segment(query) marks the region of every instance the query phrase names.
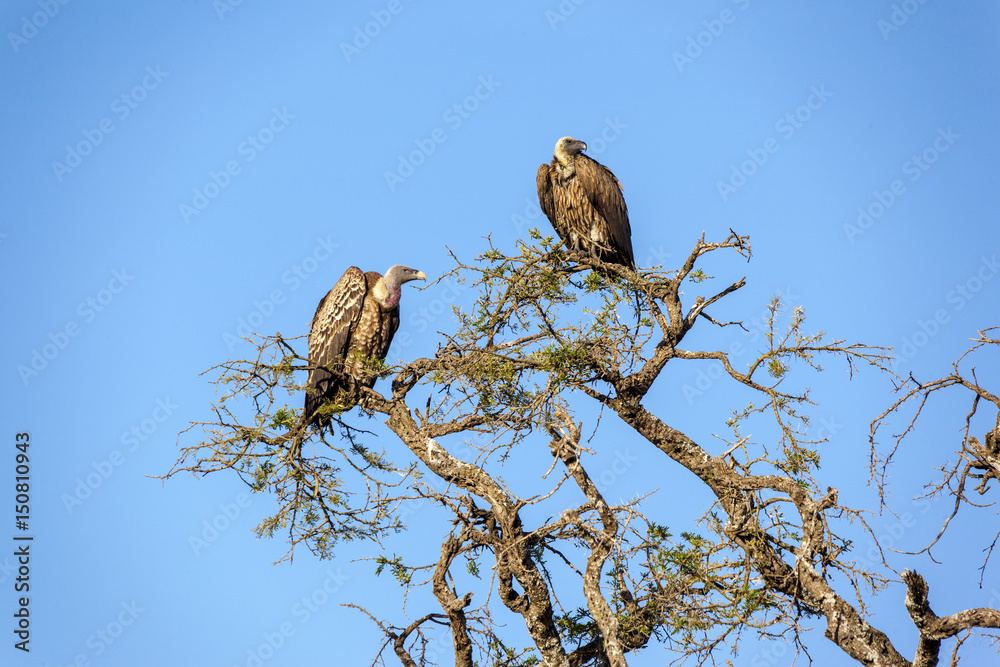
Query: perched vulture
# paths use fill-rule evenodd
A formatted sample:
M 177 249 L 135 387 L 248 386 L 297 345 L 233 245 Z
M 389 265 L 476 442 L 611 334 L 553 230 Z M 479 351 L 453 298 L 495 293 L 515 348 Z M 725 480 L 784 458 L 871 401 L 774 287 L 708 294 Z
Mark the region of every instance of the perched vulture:
M 563 137 L 556 143 L 553 161 L 539 166 L 536 181 L 540 205 L 556 231 L 570 249 L 595 256 L 604 261 L 635 268 L 627 209 L 619 181 L 608 168 L 582 153 L 588 147 L 584 142 L 570 137 Z
M 362 272 L 358 267 L 350 267 L 320 302 L 313 319 L 309 339 L 309 371 L 305 404 L 305 417 L 310 420 L 325 398 L 335 398 L 340 390 L 352 391 L 353 387 L 372 387 L 377 376 L 364 368 L 364 358 L 384 360 L 399 324 L 399 305 L 402 284 L 412 280 L 426 280 L 425 273 L 400 265 L 394 265 L 383 276 L 376 272 Z M 318 366 L 325 366 L 336 372 L 332 373 Z

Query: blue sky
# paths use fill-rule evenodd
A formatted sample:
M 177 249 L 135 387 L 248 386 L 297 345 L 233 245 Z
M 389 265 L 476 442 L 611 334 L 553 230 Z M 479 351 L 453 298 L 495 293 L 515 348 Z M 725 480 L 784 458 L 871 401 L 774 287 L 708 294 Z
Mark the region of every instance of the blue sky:
M 624 183 L 637 262 L 680 263 L 701 233 L 720 241 L 730 228 L 752 237 L 753 261 L 711 257 L 706 268 L 724 285 L 746 274 L 748 286 L 711 310 L 716 319 L 752 321 L 776 292 L 807 309 L 812 330 L 904 350 L 904 369 L 928 378 L 944 375 L 978 329 L 996 324 L 1000 279 L 997 204 L 998 12 L 993 2 L 764 3 L 753 0 L 653 4 L 634 2 L 351 3 L 198 1 L 146 3 L 3 1 L 0 23 L 2 237 L 4 428 L 1 489 L 12 496 L 15 432 L 31 433 L 32 651 L 26 656 L 10 642 L 15 596 L 9 558 L 0 557 L 1 662 L 20 665 L 247 665 L 248 655 L 288 628 L 265 665 L 367 664 L 382 640 L 364 617 L 340 604 L 364 598 L 400 624 L 399 589 L 386 576 L 373 581 L 366 545 L 348 545 L 330 562 L 299 552 L 293 565 L 273 566 L 286 545 L 255 539 L 252 529 L 274 506 L 270 498 L 252 494 L 232 475 L 155 481 L 176 459 L 178 431 L 207 416 L 213 389 L 199 372 L 250 350 L 237 336 L 245 322 L 260 333 L 305 334 L 317 302 L 349 265 L 380 271 L 401 262 L 436 276 L 451 268 L 447 248 L 468 260 L 485 248 L 485 235 L 506 250 L 533 225 L 548 229 L 535 204 L 534 172 L 563 134 L 583 138 Z M 844 504 L 875 508 L 866 473 L 868 422 L 893 400 L 885 377 L 866 371 L 849 383 L 843 366 L 833 361 L 823 376 L 805 375 L 831 431 L 820 480 L 838 485 Z M 912 519 L 875 516 L 875 529 L 911 549 L 935 533 L 948 504 L 914 505 L 909 500 L 955 447 L 968 400 L 945 397 L 894 472 L 897 509 Z M 969 572 L 987 545 L 980 524 L 996 514 L 961 516 L 939 566 L 924 558 L 893 561 L 926 574 L 937 613 L 986 604 L 1000 584 L 994 567 L 979 590 Z M 670 369 L 653 397 L 671 423 L 706 444 L 745 395 L 729 389 L 708 365 Z M 406 288 L 396 359 L 430 354 L 449 322 L 446 305 L 469 297 L 439 285 L 421 292 Z M 876 600 L 874 621 L 909 651 L 914 638 L 896 585 Z M 678 471 L 643 464 L 614 479 L 622 498 L 657 487 Z M 734 664 L 789 664 L 791 652 L 774 642 L 747 647 Z M 707 329 L 692 333 L 690 346 L 760 345 L 750 335 Z M 432 545 L 447 528 L 416 511 L 411 532 L 385 549 L 399 553 L 419 530 Z M 599 455 L 595 465 L 652 452 L 634 437 Z M 816 633 L 811 655 L 825 665 L 850 664 Z M 664 653 L 655 647 L 635 658 L 635 664 L 662 664 Z M 996 361 L 983 360 L 980 379 L 996 378 Z M 380 444 L 402 460 L 402 446 L 386 438 Z

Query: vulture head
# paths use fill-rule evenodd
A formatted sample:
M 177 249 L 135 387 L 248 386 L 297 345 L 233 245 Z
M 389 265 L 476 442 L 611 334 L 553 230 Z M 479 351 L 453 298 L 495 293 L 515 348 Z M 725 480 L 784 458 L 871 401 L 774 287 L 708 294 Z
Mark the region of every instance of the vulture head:
M 554 156 L 561 162 L 566 163 L 571 158 L 583 151 L 587 150 L 587 143 L 569 136 L 566 136 L 559 139 L 555 145 Z
M 384 309 L 390 309 L 398 305 L 401 295 L 401 285 L 412 280 L 426 280 L 426 276 L 423 272 L 401 265 L 394 265 L 387 270 L 382 279 L 384 291 L 376 290 L 376 297 Z

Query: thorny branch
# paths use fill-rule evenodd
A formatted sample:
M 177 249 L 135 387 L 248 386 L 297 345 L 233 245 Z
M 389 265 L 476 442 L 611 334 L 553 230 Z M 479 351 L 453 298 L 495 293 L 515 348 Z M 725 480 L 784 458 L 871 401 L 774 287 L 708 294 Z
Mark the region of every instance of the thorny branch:
M 920 382 L 911 374 L 902 382 L 897 391 L 903 395 L 871 423 L 870 432 L 871 459 L 870 464 L 870 477 L 876 484 L 884 507 L 888 488 L 887 473 L 892 462 L 907 438 L 915 438 L 916 424 L 931 399 L 948 388 L 962 388 L 971 399 L 970 409 L 965 418 L 956 459 L 941 465 L 942 479 L 928 486 L 931 490 L 924 496 L 930 498 L 952 496 L 952 508 L 934 539 L 917 552 L 899 552 L 911 555 L 926 553 L 933 558 L 932 549 L 943 537 L 963 505 L 980 508 L 988 505 L 971 499 L 967 493 L 973 489 L 979 497 L 985 496 L 995 485 L 1000 476 L 1000 399 L 984 387 L 978 379 L 975 366 L 964 372 L 960 364 L 974 353 L 995 352 L 1000 344 L 1000 339 L 992 338 L 987 334 L 1000 328 L 993 327 L 980 331 L 972 346 L 952 365 L 952 371 L 948 376 L 928 382 Z M 917 403 L 901 432 L 892 435 L 892 448 L 883 456 L 877 447 L 879 431 L 888 423 L 889 418 L 913 403 Z M 987 429 L 982 439 L 973 434 L 973 423 L 984 402 L 992 405 L 983 424 Z M 999 535 L 998 531 L 986 550 L 987 554 L 980 570 L 983 574 Z
M 185 448 L 168 475 L 233 469 L 256 491 L 274 493 L 279 510 L 257 529 L 263 536 L 287 528 L 291 549 L 303 541 L 322 558 L 331 557 L 337 540 L 363 538 L 377 543 L 405 527 L 398 509 L 417 494 L 452 520 L 435 561 L 421 565 L 380 557 L 407 589 L 428 583 L 442 613 L 426 613 L 403 627 L 377 620 L 394 655 L 407 667 L 433 663 L 424 626 L 447 627 L 456 665 L 626 666 L 628 655 L 657 640 L 674 650 L 678 658 L 712 663 L 721 647 L 736 651 L 745 630 L 800 643 L 803 619 L 822 618 L 828 638 L 863 665 L 935 665 L 942 639 L 995 624 L 995 610 L 972 610 L 938 618 L 930 610 L 925 582 L 907 574 L 907 608 L 921 635 L 912 664 L 866 616 L 864 591 L 882 589 L 889 581 L 849 560 L 851 542 L 836 532 L 846 519 L 866 527 L 865 512 L 840 505 L 836 488 L 820 491 L 811 473 L 818 467 L 820 438 L 810 433 L 808 388 L 792 386 L 798 367 L 821 371 L 821 357 L 842 359 L 851 373 L 866 365 L 895 376 L 888 350 L 806 331 L 804 310 L 771 300 L 764 349 L 741 371 L 725 351 L 680 348 L 687 334 L 699 321 L 727 327 L 708 312 L 746 284 L 742 277 L 684 304 L 684 287 L 713 281 L 696 265 L 708 252 L 730 251 L 750 260 L 749 239 L 733 232 L 722 242 L 708 243 L 703 235 L 677 271 L 626 268 L 577 255 L 533 231 L 535 245 L 521 244 L 511 256 L 492 246 L 473 263 L 463 263 L 441 278 L 475 286 L 475 303 L 453 306 L 454 323 L 433 355 L 382 370 L 393 379 L 389 396 L 365 389 L 344 405 L 329 405 L 330 430 L 303 423 L 275 394 L 301 391 L 293 376 L 309 367 L 290 341 L 278 336 L 254 339 L 257 357 L 217 366 L 222 396 L 205 428 L 205 440 Z M 651 518 L 645 497 L 612 506 L 586 466 L 606 444 L 599 429 L 586 443 L 575 415 L 590 402 L 612 412 L 660 453 L 706 487 L 716 498 L 700 520 L 708 536 L 686 531 L 677 536 Z M 718 456 L 658 413 L 663 407 L 645 399 L 667 364 L 720 364 L 728 376 L 762 399 L 732 412 L 724 453 Z M 875 422 L 898 410 L 906 401 L 954 385 L 974 392 L 959 466 L 953 469 L 957 507 L 974 481 L 981 496 L 996 477 L 1000 432 L 996 427 L 981 441 L 968 432 L 980 402 L 999 403 L 972 374 L 959 374 L 957 362 L 954 375 L 931 384 L 896 378 L 909 392 Z M 406 448 L 402 467 L 365 444 L 375 433 L 345 418 L 354 406 L 362 416 L 379 417 Z M 511 613 L 523 622 L 532 646 L 517 648 L 501 641 L 496 613 Z M 767 416 L 780 427 L 776 441 L 757 442 L 743 432 L 753 420 Z M 541 443 L 547 443 L 556 467 L 534 477 L 528 471 L 505 482 L 504 470 L 533 470 Z M 490 585 L 472 609 L 480 559 L 489 561 Z M 472 580 L 456 576 L 454 565 L 465 558 Z M 542 490 L 531 484 L 559 470 Z M 977 347 L 998 343 L 982 332 Z M 887 465 L 912 422 L 883 463 Z

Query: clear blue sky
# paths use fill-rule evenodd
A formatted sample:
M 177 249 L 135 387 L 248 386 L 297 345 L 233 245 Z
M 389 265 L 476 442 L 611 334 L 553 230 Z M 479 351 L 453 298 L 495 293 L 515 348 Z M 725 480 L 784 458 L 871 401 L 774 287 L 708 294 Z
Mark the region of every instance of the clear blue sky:
M 328 563 L 299 552 L 293 565 L 271 566 L 286 550 L 282 541 L 257 541 L 251 529 L 274 507 L 269 497 L 251 496 L 234 475 L 155 481 L 175 460 L 177 432 L 207 415 L 214 391 L 198 373 L 250 348 L 232 340 L 243 320 L 262 333 L 305 334 L 318 300 L 350 264 L 377 271 L 401 262 L 437 276 L 450 267 L 445 244 L 467 260 L 483 249 L 485 234 L 508 250 L 536 215 L 534 173 L 561 135 L 581 137 L 623 182 L 630 210 L 636 259 L 642 264 L 679 262 L 702 232 L 721 240 L 730 227 L 753 238 L 752 263 L 712 260 L 707 267 L 726 284 L 746 274 L 748 286 L 711 311 L 719 320 L 754 319 L 779 290 L 807 309 L 813 331 L 911 350 L 906 368 L 928 378 L 943 375 L 977 330 L 996 323 L 1000 278 L 997 208 L 998 6 L 991 1 L 799 3 L 719 0 L 701 3 L 590 2 L 364 3 L 194 1 L 153 3 L 3 1 L 0 16 L 0 140 L 3 413 L 0 496 L 13 497 L 14 433 L 31 432 L 32 652 L 14 651 L 12 547 L 0 548 L 0 663 L 20 665 L 240 665 L 285 623 L 293 631 L 263 665 L 366 664 L 382 640 L 363 617 L 339 604 L 364 598 L 400 624 L 399 589 L 386 576 L 373 582 L 365 545 L 350 545 Z M 868 371 L 850 383 L 835 361 L 823 377 L 805 376 L 816 388 L 816 416 L 836 425 L 819 478 L 839 487 L 844 504 L 875 507 L 865 471 L 868 421 L 892 400 L 885 379 Z M 956 524 L 955 548 L 940 551 L 941 566 L 924 558 L 893 561 L 927 575 L 936 612 L 988 604 L 1000 581 L 993 567 L 980 591 L 972 573 L 996 515 L 987 509 Z M 661 413 L 700 442 L 708 443 L 743 396 L 714 381 L 702 397 L 689 392 L 709 366 L 688 365 L 665 376 L 656 396 Z M 965 400 L 951 402 L 912 444 L 919 477 L 906 481 L 911 465 L 896 467 L 899 511 L 957 444 Z M 398 359 L 430 354 L 449 321 L 442 308 L 456 296 L 436 287 L 403 295 L 403 330 L 412 336 L 393 350 Z M 622 498 L 656 487 L 685 488 L 677 470 L 642 465 L 614 480 Z M 875 621 L 908 651 L 914 638 L 896 585 L 877 600 Z M 899 544 L 918 549 L 948 510 L 941 504 L 913 509 Z M 433 545 L 447 526 L 418 518 L 409 534 L 387 544 L 387 553 L 402 552 L 419 529 Z M 731 330 L 693 335 L 690 343 L 725 346 L 750 338 Z M 812 655 L 823 665 L 850 664 L 816 634 Z M 747 647 L 734 664 L 781 652 L 773 643 Z M 206 523 L 223 527 L 196 554 L 189 538 L 204 536 Z M 0 541 L 13 545 L 12 511 L 8 503 Z M 654 647 L 634 664 L 662 664 L 664 653 Z M 619 446 L 661 460 L 635 438 Z M 871 520 L 888 535 L 898 521 L 885 515 Z M 402 446 L 388 438 L 381 444 L 402 461 Z M 435 608 L 423 598 L 409 612 L 419 616 Z M 323 601 L 306 614 L 302 597 Z

